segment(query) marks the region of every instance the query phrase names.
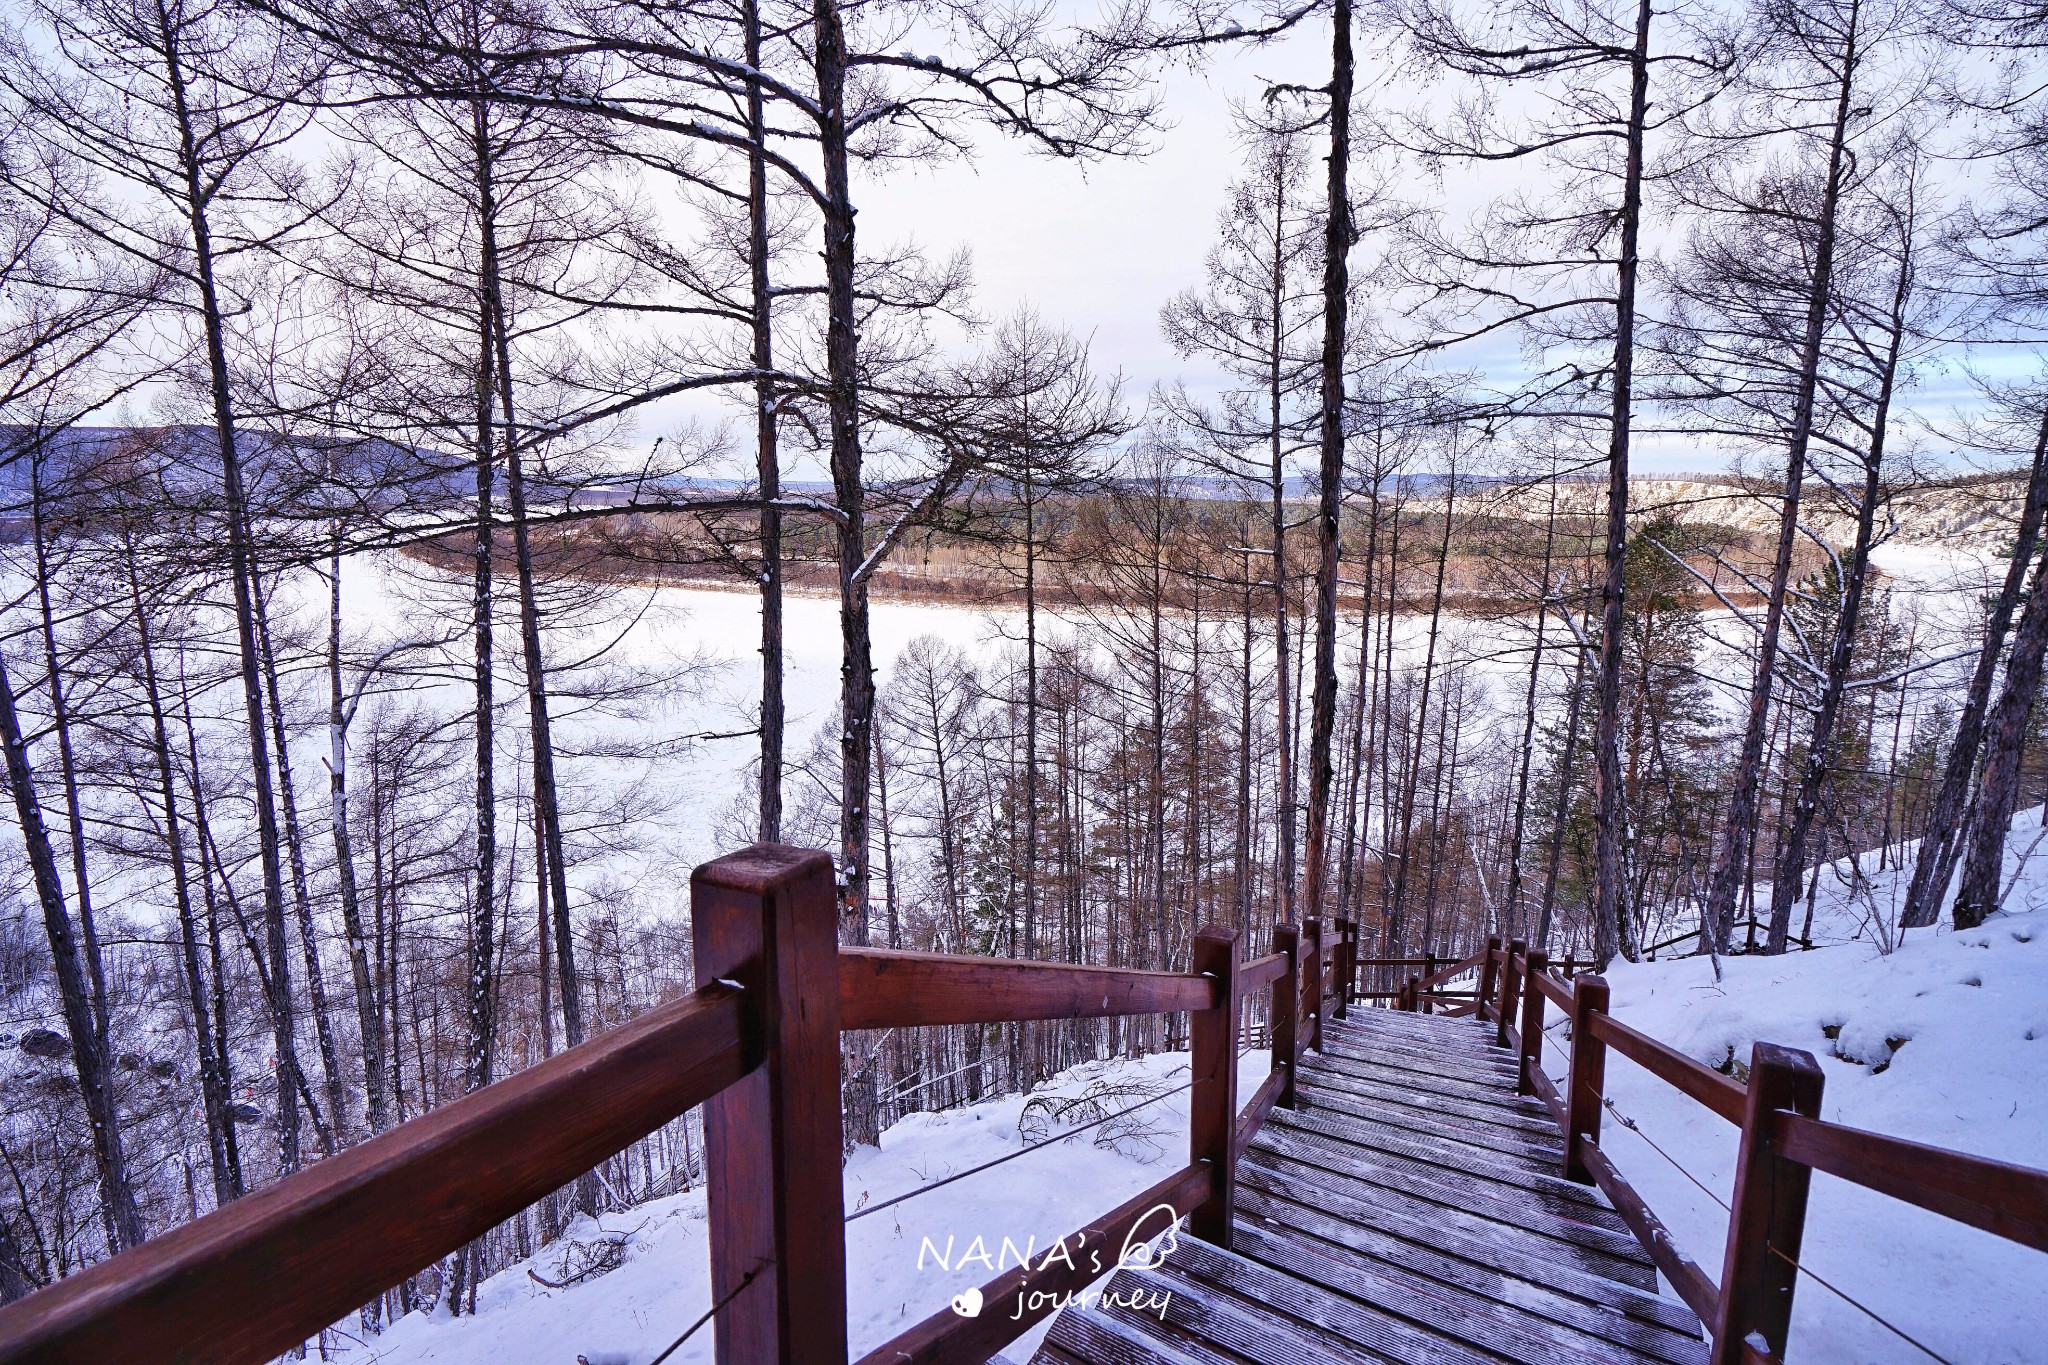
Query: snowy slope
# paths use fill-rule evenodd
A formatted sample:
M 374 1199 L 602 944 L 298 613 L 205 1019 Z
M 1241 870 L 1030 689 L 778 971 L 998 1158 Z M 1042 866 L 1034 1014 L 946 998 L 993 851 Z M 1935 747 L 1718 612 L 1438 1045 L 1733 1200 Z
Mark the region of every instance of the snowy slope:
M 846 1231 L 851 1350 L 856 1358 L 1015 1264 L 1018 1253 L 1041 1256 L 1053 1242 L 1167 1176 L 1187 1161 L 1187 1095 L 1163 1098 L 1136 1114 L 851 1223 Z M 547 1289 L 527 1273 L 559 1282 L 564 1248 L 558 1244 L 484 1282 L 474 1318 L 414 1314 L 337 1358 L 386 1365 L 574 1365 L 580 1354 L 592 1365 L 647 1365 L 710 1306 L 705 1201 L 702 1189 L 601 1218 L 603 1232 L 625 1235 L 628 1260 L 614 1271 L 564 1290 Z M 913 1115 L 885 1131 L 880 1147 L 858 1149 L 845 1168 L 845 1204 L 850 1213 L 1002 1156 L 1060 1129 L 1019 1132 L 1027 1097 L 1015 1095 L 939 1114 Z M 1084 1065 L 1055 1078 L 1029 1098 L 1138 1090 L 1103 1102 L 1105 1112 L 1188 1081 L 1186 1053 Z M 670 1362 L 710 1361 L 713 1334 L 707 1326 L 668 1358 Z M 1267 1075 L 1268 1054 L 1254 1051 L 1243 1059 L 1246 1093 Z M 603 1235 L 585 1219 L 567 1235 L 585 1243 Z M 1023 1360 L 1042 1333 L 1043 1325 L 1010 1351 Z M 1097 1144 L 1103 1132 L 1120 1133 L 1113 1143 Z
M 2048 844 L 2026 859 L 2042 821 L 2037 811 L 2021 813 L 2008 844 L 2006 910 L 1975 931 L 1915 930 L 1891 952 L 1901 872 L 1872 873 L 1867 893 L 1852 895 L 1834 878 L 1824 878 L 1813 952 L 1725 959 L 1719 983 L 1703 957 L 1612 967 L 1608 973 L 1617 1016 L 1711 1066 L 1746 1065 L 1754 1040 L 1809 1050 L 1826 1073 L 1822 1117 L 1851 1126 L 2048 1169 Z M 1829 1177 L 1815 1176 L 1801 1263 L 1956 1365 L 2048 1361 L 2048 1256 Z M 1718 1281 L 1724 1240 L 1736 1145 L 1735 1130 L 1611 1051 L 1607 1081 L 1615 1110 L 1639 1126 L 1631 1133 L 1609 1113 L 1603 1144 L 1693 1257 Z M 1926 1361 L 1931 1357 L 1804 1276 L 1796 1292 L 1790 1362 Z

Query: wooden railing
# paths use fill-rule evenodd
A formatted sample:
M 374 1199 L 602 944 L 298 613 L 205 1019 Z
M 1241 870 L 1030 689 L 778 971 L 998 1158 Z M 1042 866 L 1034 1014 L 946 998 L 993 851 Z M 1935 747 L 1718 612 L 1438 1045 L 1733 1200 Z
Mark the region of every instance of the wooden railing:
M 1404 957 L 1365 957 L 1359 955 L 1359 925 L 1342 917 L 1335 922 L 1339 942 L 1332 958 L 1337 979 L 1335 1016 L 1340 1017 L 1347 1001 L 1388 1001 L 1393 1008 L 1457 1014 L 1473 1013 L 1478 997 L 1488 991 L 1488 982 L 1482 980 L 1470 989 L 1445 988 L 1459 977 L 1485 970 L 1485 951 L 1455 960 L 1433 953 Z M 1392 977 L 1397 983 L 1391 988 L 1364 988 L 1360 982 L 1369 976 Z M 1576 967 L 1592 967 L 1592 960 L 1567 958 L 1553 964 L 1568 974 Z
M 1875 1134 L 1819 1119 L 1824 1076 L 1811 1054 L 1765 1042 L 1754 1043 L 1746 1086 L 1612 1017 L 1607 982 L 1589 974 L 1567 979 L 1552 969 L 1544 953 L 1494 938 L 1454 970 L 1480 970 L 1477 1012 L 1496 1026 L 1496 1041 L 1518 1054 L 1520 1092 L 1538 1097 L 1549 1108 L 1565 1139 L 1563 1175 L 1601 1188 L 1665 1277 L 1709 1329 L 1712 1365 L 1781 1361 L 1789 1328 L 1811 1173 L 1815 1169 L 2031 1247 L 2048 1252 L 2048 1172 Z M 1607 1054 L 1611 1049 L 1740 1129 L 1740 1142 L 1719 1282 L 1690 1257 L 1600 1147 Z M 1554 1004 L 1570 1020 L 1570 1051 L 1561 1089 L 1542 1067 L 1545 1004 Z M 1402 1007 L 1417 1008 L 1418 993 L 1410 989 Z
M 1211 927 L 1196 935 L 1187 974 L 839 947 L 832 863 L 824 854 L 762 844 L 697 868 L 691 883 L 698 989 L 616 1029 L 0 1309 L 0 1365 L 84 1365 L 116 1360 L 268 1361 L 689 1109 L 704 1105 L 713 1323 L 718 1361 L 845 1365 L 848 1355 L 839 1038 L 843 1030 L 1187 1012 L 1191 1047 L 1190 1150 L 1187 1165 L 1064 1239 L 1074 1255 L 1015 1268 L 981 1288 L 986 1304 L 1017 1306 L 968 1318 L 944 1309 L 870 1353 L 861 1364 L 984 1361 L 1097 1276 L 1083 1250 L 1121 1247 L 1133 1233 L 1162 1231 L 1161 1206 L 1188 1218 L 1192 1235 L 1228 1246 L 1237 1157 L 1275 1104 L 1291 1108 L 1300 1047 L 1320 1047 L 1325 980 L 1348 981 L 1349 935 L 1326 948 L 1318 923 L 1278 927 L 1270 955 L 1242 962 L 1237 931 Z M 1241 1110 L 1237 1096 L 1240 1023 L 1245 1002 L 1270 989 L 1272 1061 L 1266 1078 Z

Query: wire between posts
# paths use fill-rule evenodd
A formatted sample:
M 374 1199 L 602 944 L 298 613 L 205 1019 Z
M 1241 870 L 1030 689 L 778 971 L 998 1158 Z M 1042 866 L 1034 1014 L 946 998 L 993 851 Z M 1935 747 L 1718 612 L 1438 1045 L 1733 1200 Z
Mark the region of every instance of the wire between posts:
M 1955 1364 L 1843 1290 L 1833 1284 L 1776 1246 L 1767 1243 L 1769 1252 L 1792 1266 L 1796 1273 L 1803 1275 L 1941 1365 Z M 1651 1138 L 1635 1119 L 1623 1114 L 1608 1097 L 1603 1097 L 1603 1104 L 1621 1125 L 1638 1136 L 1675 1169 L 1725 1210 L 1732 1212 L 1728 1203 L 1702 1182 Z
M 697 1319 L 673 1342 L 651 1361 L 649 1365 L 661 1365 L 666 1360 L 719 1312 L 751 1284 L 765 1267 L 765 1263 L 748 1271 L 736 1286 L 708 1309 Z M 585 1358 L 579 1355 L 577 1362 L 581 1365 Z
M 849 1223 L 1042 1149 L 1065 1141 L 1084 1132 L 1158 1102 L 1191 1089 L 1195 1082 L 1191 1079 L 1181 1086 L 1168 1090 L 1120 1110 L 1024 1147 L 1019 1150 L 857 1210 L 843 1220 Z
M 1942 1365 L 1954 1365 L 1954 1363 L 1916 1339 L 1903 1330 L 1776 1247 L 1772 1244 L 1768 1249 L 1782 1260 L 1793 1266 L 1796 1272 L 1804 1275 L 1907 1343 Z

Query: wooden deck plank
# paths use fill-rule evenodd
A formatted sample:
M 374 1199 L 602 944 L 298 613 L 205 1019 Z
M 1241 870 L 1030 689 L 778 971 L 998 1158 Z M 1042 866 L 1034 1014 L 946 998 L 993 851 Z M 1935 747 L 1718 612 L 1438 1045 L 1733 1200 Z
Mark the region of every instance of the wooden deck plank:
M 1372 1350 L 1363 1344 L 1348 1342 L 1335 1333 L 1299 1325 L 1274 1312 L 1219 1293 L 1203 1293 L 1193 1281 L 1156 1271 L 1127 1268 L 1112 1277 L 1111 1284 L 1127 1301 L 1119 1303 L 1106 1295 L 1099 1312 L 1151 1336 L 1166 1337 L 1169 1332 L 1220 1348 L 1254 1365 L 1409 1365 L 1404 1361 Z M 1162 1318 L 1126 1305 L 1133 1289 L 1167 1296 Z
M 1653 1263 L 1602 1194 L 1556 1175 L 1563 1144 L 1541 1101 L 1516 1095 L 1517 1059 L 1493 1043 L 1494 1027 L 1474 1020 L 1363 1008 L 1324 1025 L 1325 1050 L 1302 1057 L 1299 1109 L 1273 1110 L 1238 1163 L 1235 1247 L 1228 1251 L 1187 1237 L 1158 1265 L 1124 1267 L 1109 1279 L 1106 1299 L 1068 1307 L 1052 1323 L 1033 1365 L 1502 1365 L 1702 1365 L 1708 1351 L 1690 1309 L 1659 1294 Z
M 1056 1316 L 1032 1365 L 1149 1365 L 1152 1361 L 1167 1365 L 1238 1365 L 1237 1358 L 1204 1348 L 1196 1343 L 1181 1343 L 1146 1334 L 1127 1323 L 1090 1308 L 1069 1307 Z
M 1414 1320 L 1429 1323 L 1464 1342 L 1527 1363 L 1654 1360 L 1669 1365 L 1696 1365 L 1705 1359 L 1705 1343 L 1698 1337 L 1553 1295 L 1539 1307 L 1515 1303 L 1496 1279 L 1492 1293 L 1415 1272 L 1398 1263 L 1344 1255 L 1341 1249 L 1289 1237 L 1249 1221 L 1238 1229 L 1234 1248 L 1245 1255 L 1338 1292 Z
M 1582 1199 L 1589 1188 L 1573 1185 L 1559 1174 L 1559 1157 L 1551 1151 L 1524 1146 L 1514 1134 L 1499 1142 L 1476 1141 L 1465 1135 L 1448 1135 L 1425 1124 L 1401 1123 L 1395 1106 L 1384 1106 L 1379 1113 L 1346 1104 L 1312 1087 L 1301 1088 L 1309 1104 L 1273 1116 L 1280 1121 L 1314 1125 L 1353 1144 L 1395 1152 L 1448 1169 L 1489 1176 L 1513 1184 L 1533 1184 L 1534 1188 L 1570 1187 Z
M 1389 1360 L 1406 1363 L 1441 1362 L 1445 1365 L 1494 1365 L 1494 1358 L 1427 1326 L 1333 1292 L 1311 1281 L 1235 1253 L 1227 1253 L 1198 1242 L 1185 1242 L 1173 1258 L 1155 1271 L 1164 1281 L 1186 1283 L 1191 1290 L 1206 1286 L 1230 1294 L 1236 1307 L 1252 1315 L 1279 1319 L 1315 1333 L 1326 1333 Z
M 1521 1113 L 1541 1119 L 1540 1100 L 1515 1094 L 1512 1076 L 1490 1081 L 1469 1081 L 1456 1076 L 1397 1070 L 1335 1052 L 1326 1052 L 1312 1058 L 1318 1069 L 1337 1075 L 1354 1077 L 1412 1092 L 1431 1094 L 1488 1106 L 1507 1113 Z
M 1376 1206 L 1328 1192 L 1304 1190 L 1257 1168 L 1248 1168 L 1240 1185 L 1240 1208 L 1290 1237 L 1313 1238 L 1356 1255 L 1397 1264 L 1439 1280 L 1463 1285 L 1538 1312 L 1543 1301 L 1560 1299 L 1615 1312 L 1689 1333 L 1697 1322 L 1682 1302 L 1586 1272 L 1541 1248 L 1494 1243 L 1453 1228 L 1419 1226 Z
M 1377 1045 L 1367 1046 L 1344 1042 L 1329 1044 L 1317 1054 L 1320 1058 L 1342 1063 L 1362 1064 L 1390 1074 L 1390 1078 L 1413 1076 L 1454 1080 L 1497 1092 L 1502 1087 L 1513 1088 L 1519 1069 L 1511 1063 L 1497 1064 L 1393 1050 Z
M 1512 1050 L 1496 1047 L 1485 1037 L 1469 1038 L 1463 1044 L 1396 1034 L 1368 1028 L 1362 1029 L 1333 1021 L 1324 1034 L 1325 1050 L 1382 1053 L 1391 1057 L 1444 1064 L 1479 1072 L 1491 1072 L 1514 1069 L 1516 1058 Z M 1464 1027 L 1482 1036 L 1486 1026 L 1467 1023 Z
M 1325 1033 L 1325 1041 L 1354 1042 L 1377 1045 L 1436 1048 L 1449 1056 L 1506 1057 L 1508 1051 L 1494 1045 L 1487 1026 L 1468 1018 L 1438 1022 L 1418 1021 L 1420 1026 L 1402 1023 L 1386 1014 L 1362 1012 L 1342 1021 L 1332 1021 Z
M 1575 1185 L 1566 1179 L 1479 1160 L 1460 1166 L 1439 1152 L 1413 1152 L 1398 1140 L 1370 1134 L 1360 1125 L 1347 1132 L 1313 1113 L 1279 1113 L 1267 1122 L 1271 1132 L 1290 1132 L 1326 1151 L 1334 1162 L 1358 1159 L 1376 1172 L 1418 1183 L 1415 1192 L 1437 1200 L 1446 1197 L 1465 1207 L 1480 1207 L 1466 1201 L 1466 1190 L 1491 1209 L 1537 1208 L 1555 1218 L 1605 1229 L 1625 1244 L 1634 1244 L 1634 1236 L 1620 1215 L 1590 1185 Z
M 1378 1039 L 1391 1046 L 1442 1048 L 1449 1055 L 1503 1055 L 1501 1050 L 1493 1048 L 1485 1026 L 1470 1018 L 1436 1019 L 1394 1011 L 1364 1011 L 1325 1031 L 1325 1042 L 1353 1037 Z
M 1319 1085 L 1303 1084 L 1298 1092 L 1309 1110 L 1324 1109 L 1369 1124 L 1435 1138 L 1443 1144 L 1490 1151 L 1510 1149 L 1527 1158 L 1543 1162 L 1547 1170 L 1557 1170 L 1561 1165 L 1563 1142 L 1521 1130 L 1509 1130 L 1437 1112 L 1416 1113 L 1405 1105 L 1337 1091 Z
M 1288 1142 L 1270 1142 L 1271 1134 L 1260 1134 L 1244 1157 L 1258 1156 L 1270 1174 L 1316 1190 L 1318 1198 L 1342 1194 L 1362 1203 L 1377 1203 L 1414 1226 L 1453 1228 L 1490 1246 L 1518 1246 L 1567 1261 L 1587 1273 L 1648 1289 L 1657 1288 L 1657 1270 L 1634 1239 L 1534 1211 L 1518 1221 L 1512 1205 L 1449 1187 L 1431 1188 L 1379 1166 L 1358 1166 L 1349 1173 L 1337 1173 L 1318 1163 L 1316 1150 Z
M 1299 1069 L 1300 1083 L 1324 1086 L 1339 1093 L 1355 1093 L 1361 1097 L 1402 1104 L 1418 1111 L 1429 1111 L 1542 1137 L 1559 1131 L 1540 1100 L 1534 1101 L 1536 1110 L 1502 1106 L 1486 1100 L 1453 1098 L 1404 1088 L 1376 1078 L 1337 1071 L 1313 1061 L 1305 1060 Z

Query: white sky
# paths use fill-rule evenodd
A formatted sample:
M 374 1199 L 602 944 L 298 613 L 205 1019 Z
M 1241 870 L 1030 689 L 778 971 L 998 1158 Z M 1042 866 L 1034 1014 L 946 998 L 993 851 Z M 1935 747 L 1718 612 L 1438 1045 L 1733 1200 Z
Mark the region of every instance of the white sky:
M 1098 371 L 1122 374 L 1129 403 L 1140 407 L 1154 387 L 1183 380 L 1196 390 L 1214 390 L 1226 381 L 1210 361 L 1177 357 L 1160 334 L 1159 308 L 1174 293 L 1199 284 L 1227 187 L 1240 168 L 1229 115 L 1232 101 L 1256 101 L 1269 81 L 1317 84 L 1327 73 L 1327 33 L 1320 23 L 1272 47 L 1224 52 L 1201 72 L 1174 72 L 1166 81 L 1163 104 L 1172 123 L 1145 157 L 1079 165 L 1032 153 L 1020 141 L 984 134 L 976 157 L 856 182 L 864 252 L 911 240 L 937 259 L 964 247 L 971 254 L 979 315 L 995 322 L 1022 304 L 1088 341 Z M 1724 458 L 1687 441 L 1646 436 L 1639 443 L 1634 467 L 1645 474 L 1721 468 Z M 1907 401 L 1928 417 L 1943 418 L 1973 404 L 1973 389 L 1959 369 L 1928 371 Z M 1515 341 L 1506 334 L 1453 354 L 1447 363 L 1491 372 L 1496 382 L 1510 380 L 1520 363 Z M 1450 188 L 1455 197 L 1496 192 L 1511 168 L 1492 166 L 1470 186 Z M 1367 40 L 1361 47 L 1361 93 L 1386 76 Z M 1985 358 L 1985 366 L 2013 376 L 2033 367 L 2031 355 Z M 794 478 L 816 477 L 821 471 L 793 469 Z

